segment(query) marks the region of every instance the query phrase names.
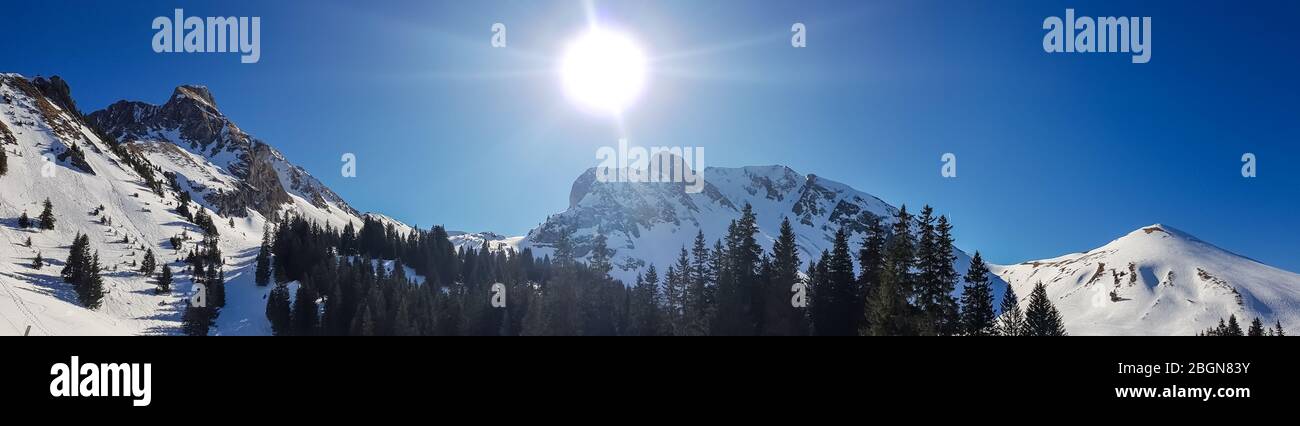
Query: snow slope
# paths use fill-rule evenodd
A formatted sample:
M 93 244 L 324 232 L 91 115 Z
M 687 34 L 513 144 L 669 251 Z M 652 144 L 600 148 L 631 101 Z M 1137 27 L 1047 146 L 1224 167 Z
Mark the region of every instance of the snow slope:
M 1012 265 L 990 267 L 993 272 L 1012 285 L 1024 304 L 1035 283 L 1041 282 L 1046 286 L 1049 296 L 1065 318 L 1067 331 L 1075 335 L 1193 335 L 1235 314 L 1244 327 L 1257 316 L 1269 326 L 1280 320 L 1286 330 L 1300 327 L 1300 275 L 1272 267 L 1227 251 L 1167 225 L 1156 224 L 1136 230 L 1103 246 L 1086 252 Z
M 200 238 L 201 231 L 174 211 L 179 202 L 169 189 L 160 197 L 145 186 L 143 178 L 114 153 L 106 141 L 100 140 L 73 106 L 66 86 L 49 85 L 14 74 L 0 74 L 0 145 L 9 155 L 9 173 L 0 177 L 0 335 L 22 334 L 31 326 L 30 335 L 179 334 L 180 320 L 192 283 L 178 257 Z M 213 199 L 229 205 L 230 199 L 209 198 L 210 194 L 229 194 L 248 184 L 240 175 L 270 177 L 286 185 L 284 203 L 268 209 L 276 213 L 300 215 L 339 226 L 349 221 L 359 225 L 361 220 L 327 188 L 272 150 L 267 162 L 277 174 L 237 170 L 250 156 L 223 148 L 215 152 L 191 145 L 174 129 L 151 128 L 153 138 L 125 140 L 129 149 L 144 156 L 158 169 L 154 177 L 162 180 L 162 172 L 175 172 L 182 188 L 213 217 L 221 233 L 221 250 L 226 255 L 227 303 L 213 329 L 213 334 L 268 334 L 270 330 L 264 314 L 265 298 L 271 288 L 254 286 L 252 270 L 266 218 L 252 208 L 222 217 Z M 77 233 L 87 234 L 104 267 L 106 295 L 99 310 L 82 308 L 72 288 L 58 277 L 72 240 Z M 161 263 L 171 266 L 175 274 L 172 294 L 154 295 L 155 282 L 134 271 L 148 247 L 153 250 Z M 24 211 L 35 220 L 45 199 L 52 201 L 57 222 L 54 230 L 18 229 L 16 220 Z M 192 237 L 183 250 L 173 250 L 167 240 L 180 234 Z M 62 155 L 74 144 L 84 153 L 84 162 Z M 32 269 L 32 261 L 38 251 L 46 261 L 44 268 Z M 185 91 L 179 87 L 173 101 Z

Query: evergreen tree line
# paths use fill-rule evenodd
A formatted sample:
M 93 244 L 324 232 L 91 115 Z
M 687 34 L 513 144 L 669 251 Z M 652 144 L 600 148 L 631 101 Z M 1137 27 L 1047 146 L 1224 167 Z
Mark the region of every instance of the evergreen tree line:
M 351 223 L 340 230 L 293 216 L 266 230 L 256 269 L 258 285 L 274 284 L 265 310 L 276 335 L 957 335 L 1065 335 L 1063 321 L 1040 282 L 1022 313 L 1014 292 L 1007 289 L 997 316 L 987 269 L 977 252 L 964 279 L 952 269 L 954 247 L 950 223 L 927 206 L 917 218 L 901 208 L 887 231 L 875 217 L 857 254 L 861 273 L 856 273 L 846 230 L 838 231 L 832 248 L 813 261 L 803 275 L 794 233 L 787 218 L 770 250 L 757 243 L 757 218 L 748 204 L 724 237 L 709 244 L 701 232 L 664 271 L 652 264 L 628 286 L 610 277 L 612 253 L 603 234 L 593 236 L 589 261 L 578 262 L 570 232 L 562 232 L 554 246 L 554 256 L 533 257 L 531 249 L 492 251 L 486 246 L 456 250 L 442 227 L 402 234 L 392 226 L 367 217 L 358 230 Z M 965 281 L 961 301 L 951 296 L 959 280 Z M 413 282 L 406 269 L 426 278 L 423 283 Z
M 1229 316 L 1226 322 L 1222 317 L 1216 327 L 1209 328 L 1196 334 L 1199 336 L 1287 336 L 1279 320 L 1271 327 L 1266 328 L 1259 317 L 1254 318 L 1247 330 L 1244 333 L 1234 314 Z

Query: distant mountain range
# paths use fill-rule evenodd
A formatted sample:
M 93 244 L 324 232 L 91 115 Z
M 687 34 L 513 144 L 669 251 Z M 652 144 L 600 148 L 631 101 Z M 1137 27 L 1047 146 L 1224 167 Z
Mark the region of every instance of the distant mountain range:
M 176 212 L 178 193 L 170 189 L 154 192 L 149 182 L 174 182 L 200 208 L 219 218 L 223 253 L 228 254 L 227 302 L 213 331 L 218 334 L 269 334 L 264 312 L 266 288 L 253 286 L 251 270 L 266 221 L 292 214 L 338 228 L 370 216 L 406 234 L 412 227 L 380 214 L 361 214 L 336 193 L 270 145 L 244 131 L 218 109 L 216 97 L 202 86 L 179 86 L 163 105 L 123 100 L 84 116 L 76 107 L 70 86 L 58 77 L 29 79 L 15 74 L 0 74 L 0 146 L 8 153 L 9 171 L 0 181 L 0 264 L 0 334 L 20 334 L 30 324 L 34 334 L 176 334 L 189 282 L 182 274 L 172 295 L 153 295 L 153 284 L 128 271 L 149 247 L 172 266 L 184 250 L 163 249 L 172 237 L 197 233 L 197 228 Z M 594 168 L 582 174 L 573 184 L 567 209 L 549 217 L 525 236 L 508 236 L 487 232 L 449 232 L 451 241 L 460 248 L 531 249 L 536 256 L 550 255 L 561 231 L 571 232 L 577 255 L 587 258 L 595 233 L 605 234 L 614 253 L 615 277 L 627 282 L 651 263 L 665 268 L 701 231 L 710 243 L 721 238 L 746 203 L 758 214 L 759 243 L 769 248 L 783 219 L 791 219 L 804 262 L 830 249 L 836 229 L 849 229 L 856 247 L 870 219 L 892 222 L 897 207 L 840 182 L 778 166 L 704 169 L 705 189 L 693 195 L 674 183 L 613 183 L 596 181 Z M 1041 280 L 1063 314 L 1070 334 L 1193 334 L 1232 314 L 1245 323 L 1256 317 L 1292 328 L 1300 326 L 1300 276 L 1236 255 L 1162 224 L 1140 229 L 1096 250 L 1049 259 L 991 268 L 997 298 L 1010 286 L 1025 300 L 1030 288 Z M 95 312 L 81 308 L 57 274 L 70 242 L 77 233 L 89 235 L 108 270 L 105 305 Z M 56 205 L 56 230 L 40 232 L 15 226 L 23 211 L 35 218 L 47 197 Z M 970 256 L 958 251 L 955 268 L 964 274 Z M 37 253 L 50 261 L 41 270 L 29 267 Z

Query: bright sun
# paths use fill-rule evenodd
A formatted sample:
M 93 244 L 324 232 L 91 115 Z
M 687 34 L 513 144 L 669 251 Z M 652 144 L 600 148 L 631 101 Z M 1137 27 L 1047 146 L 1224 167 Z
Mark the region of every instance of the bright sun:
M 617 115 L 629 107 L 644 89 L 647 71 L 647 61 L 641 49 L 627 35 L 603 29 L 592 29 L 569 44 L 564 52 L 560 70 L 566 95 L 580 107 L 593 113 Z

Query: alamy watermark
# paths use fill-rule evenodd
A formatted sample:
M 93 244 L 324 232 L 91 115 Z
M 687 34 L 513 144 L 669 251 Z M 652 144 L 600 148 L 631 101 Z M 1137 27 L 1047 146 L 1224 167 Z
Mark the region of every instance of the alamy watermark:
M 596 150 L 596 158 L 601 161 L 596 173 L 596 180 L 603 183 L 616 182 L 643 183 L 648 182 L 672 182 L 685 184 L 685 192 L 693 194 L 702 192 L 704 187 L 704 147 L 653 147 L 629 146 L 627 139 L 620 139 L 617 148 L 605 146 Z
M 1132 53 L 1132 63 L 1146 63 L 1150 61 L 1152 52 L 1152 17 L 1100 17 L 1094 18 L 1085 16 L 1075 17 L 1075 9 L 1066 9 L 1065 17 L 1049 16 L 1043 20 L 1042 29 L 1048 30 L 1043 39 L 1043 49 L 1049 53 Z
M 78 356 L 70 356 L 70 363 L 56 363 L 52 365 L 49 372 L 52 377 L 48 391 L 52 397 L 124 397 L 133 398 L 132 406 L 148 406 L 151 402 L 151 363 L 81 363 Z
M 260 17 L 185 17 L 182 9 L 175 9 L 174 17 L 158 16 L 152 22 L 152 28 L 157 31 L 152 40 L 153 52 L 160 53 L 241 53 L 241 63 L 249 64 L 260 62 Z

